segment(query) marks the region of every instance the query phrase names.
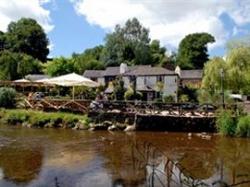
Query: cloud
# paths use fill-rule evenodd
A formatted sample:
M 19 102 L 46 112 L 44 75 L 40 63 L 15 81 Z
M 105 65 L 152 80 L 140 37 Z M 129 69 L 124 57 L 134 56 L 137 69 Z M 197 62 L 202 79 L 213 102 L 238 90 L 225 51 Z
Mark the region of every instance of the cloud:
M 235 27 L 239 28 L 244 25 L 250 23 L 250 0 L 244 0 L 239 1 L 233 0 L 209 0 L 205 1 L 201 0 L 135 0 L 110 0 L 106 1 L 100 0 L 70 0 L 74 5 L 76 11 L 79 15 L 83 15 L 90 24 L 97 25 L 104 29 L 111 31 L 116 24 L 123 24 L 128 18 L 137 17 L 144 26 L 150 29 L 151 39 L 160 39 L 163 44 L 168 46 L 177 47 L 181 39 L 185 37 L 188 34 L 198 32 L 207 32 L 212 34 L 216 38 L 216 42 L 208 47 L 211 48 L 219 46 L 223 46 L 233 31 L 226 30 L 224 26 L 224 21 L 221 17 L 221 15 L 226 14 L 233 20 Z
M 6 31 L 8 24 L 12 21 L 16 21 L 21 18 L 23 17 L 27 17 L 35 19 L 44 29 L 46 33 L 47 32 L 51 31 L 54 27 L 51 23 L 50 15 L 50 11 L 45 9 L 43 5 L 47 3 L 50 3 L 51 0 L 1 0 L 0 3 L 0 30 L 2 31 Z

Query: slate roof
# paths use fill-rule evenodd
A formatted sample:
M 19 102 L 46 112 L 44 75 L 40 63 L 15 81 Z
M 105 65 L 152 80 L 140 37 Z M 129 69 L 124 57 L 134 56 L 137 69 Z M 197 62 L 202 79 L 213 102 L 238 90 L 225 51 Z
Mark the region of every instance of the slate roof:
M 183 79 L 202 79 L 203 70 L 199 69 L 201 70 L 181 70 L 181 73 L 180 78 Z
M 86 70 L 83 75 L 84 77 L 91 78 L 103 77 L 103 75 L 105 71 L 103 70 Z
M 25 79 L 32 81 L 37 81 L 38 80 L 50 78 L 48 75 L 40 74 L 29 74 L 25 76 Z
M 171 71 L 161 67 L 157 67 L 145 66 L 136 66 L 138 67 L 133 70 L 129 71 L 128 72 L 124 74 L 129 76 L 133 75 L 138 76 L 148 75 L 149 76 L 160 75 L 173 75 L 176 73 L 173 71 Z
M 146 75 L 150 76 L 159 75 L 174 75 L 175 73 L 176 72 L 160 67 L 153 67 L 150 65 L 139 65 L 135 66 L 128 66 L 128 71 L 122 75 L 127 76 L 133 76 L 131 75 L 138 76 L 142 76 Z M 84 76 L 89 78 L 111 76 L 116 76 L 120 75 L 120 67 L 118 66 L 114 66 L 116 67 L 107 67 L 106 70 L 96 71 L 97 70 L 87 70 L 84 72 Z

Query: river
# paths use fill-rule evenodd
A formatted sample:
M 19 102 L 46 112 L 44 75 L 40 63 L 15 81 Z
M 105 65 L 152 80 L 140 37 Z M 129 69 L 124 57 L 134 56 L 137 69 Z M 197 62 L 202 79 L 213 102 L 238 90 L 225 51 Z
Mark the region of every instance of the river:
M 14 127 L 0 125 L 0 187 L 18 187 L 22 186 L 33 187 L 112 187 L 119 186 L 123 187 L 160 186 L 218 186 L 225 183 L 229 186 L 250 186 L 250 140 L 248 139 L 223 137 L 215 134 L 210 134 L 211 136 L 201 136 L 198 134 L 155 132 L 140 132 L 132 133 L 100 131 L 96 132 L 67 130 L 63 129 L 34 129 Z

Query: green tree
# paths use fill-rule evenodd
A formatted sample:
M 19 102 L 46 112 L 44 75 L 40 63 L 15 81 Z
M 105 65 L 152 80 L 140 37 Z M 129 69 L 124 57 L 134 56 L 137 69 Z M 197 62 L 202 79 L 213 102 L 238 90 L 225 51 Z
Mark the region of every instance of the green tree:
M 249 77 L 250 71 L 250 47 L 246 47 L 242 46 L 243 47 L 234 48 L 230 51 L 227 57 L 228 69 L 228 75 L 230 84 L 228 84 L 230 90 L 235 93 L 239 93 L 250 94 L 250 88 L 249 90 L 250 80 L 250 75 Z
M 0 31 L 0 51 L 3 51 L 5 47 L 6 43 L 6 36 L 4 32 Z
M 58 57 L 60 58 L 56 58 L 51 61 L 48 62 L 45 66 L 45 73 L 51 76 L 57 76 L 66 74 L 74 72 L 74 64 L 72 60 L 73 59 L 69 59 L 62 57 Z
M 204 75 L 202 81 L 202 89 L 206 90 L 207 91 L 211 94 L 215 94 L 217 91 L 221 89 L 221 69 L 223 69 L 224 75 L 224 79 L 225 85 L 224 83 L 225 88 L 227 87 L 226 80 L 228 78 L 227 71 L 227 66 L 226 61 L 219 57 L 214 57 L 214 58 L 207 62 L 204 67 Z
M 10 51 L 5 50 L 0 53 L 0 80 L 13 80 L 18 78 L 19 77 L 17 73 L 18 59 L 18 54 L 10 52 Z
M 103 54 L 102 60 L 106 63 L 107 66 L 113 66 L 118 65 L 122 63 L 135 64 L 151 64 L 151 59 L 150 50 L 149 43 L 150 45 L 149 30 L 144 28 L 136 18 L 131 19 L 126 22 L 124 28 L 119 25 L 116 26 L 114 32 L 107 35 L 105 39 L 105 48 Z
M 163 64 L 163 61 L 167 60 L 164 58 L 166 57 L 165 55 L 166 49 L 165 47 L 161 47 L 160 45 L 160 41 L 158 40 L 153 40 L 150 44 L 150 48 L 151 58 L 152 58 L 151 60 L 152 64 Z
M 177 60 L 177 64 L 183 69 L 202 69 L 204 65 L 204 63 L 208 61 L 207 44 L 215 42 L 215 40 L 213 36 L 207 33 L 193 33 L 195 34 L 190 34 L 188 35 L 180 42 L 178 51 Z
M 30 55 L 35 58 L 40 60 L 40 61 L 44 62 L 47 60 L 47 56 L 49 52 L 48 45 L 49 43 L 45 33 L 41 26 L 33 19 L 27 18 L 22 18 L 16 22 L 12 22 L 8 25 L 8 29 L 6 35 L 6 44 L 5 48 L 9 49 L 11 51 L 24 53 Z
M 104 63 L 98 60 L 99 56 L 97 53 L 91 54 L 90 55 L 88 50 L 87 52 L 79 55 L 77 54 L 73 55 L 72 59 L 74 66 L 75 71 L 80 74 L 83 74 L 85 70 L 99 70 L 104 69 Z
M 33 57 L 26 54 L 18 54 L 18 60 L 17 73 L 21 78 L 25 77 L 25 75 L 37 73 L 41 73 L 42 65 L 41 67 L 41 62 L 38 60 L 33 58 Z
M 41 65 L 40 61 L 37 60 L 30 56 L 26 54 L 20 53 L 14 53 L 7 50 L 3 50 L 5 51 L 0 52 L 0 79 L 3 80 L 14 80 L 23 77 L 28 74 L 33 73 L 40 73 L 41 71 Z

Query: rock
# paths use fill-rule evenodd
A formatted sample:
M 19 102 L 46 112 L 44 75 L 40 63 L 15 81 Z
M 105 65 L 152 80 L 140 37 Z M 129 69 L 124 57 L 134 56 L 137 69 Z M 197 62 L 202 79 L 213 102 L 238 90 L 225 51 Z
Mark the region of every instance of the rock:
M 74 125 L 76 126 L 71 129 L 76 130 L 86 130 L 90 128 L 84 123 L 82 122 L 78 122 Z
M 87 130 L 91 131 L 95 131 L 95 129 L 96 128 L 92 127 Z
M 136 130 L 135 125 L 128 125 L 124 130 L 125 132 L 134 131 Z
M 115 131 L 119 130 L 117 126 L 115 125 L 110 126 L 108 127 L 108 131 Z
M 111 126 L 112 126 L 112 122 L 110 121 L 105 121 L 104 120 L 103 125 L 108 127 Z
M 116 127 L 120 130 L 124 130 L 128 125 L 123 123 L 116 123 Z

